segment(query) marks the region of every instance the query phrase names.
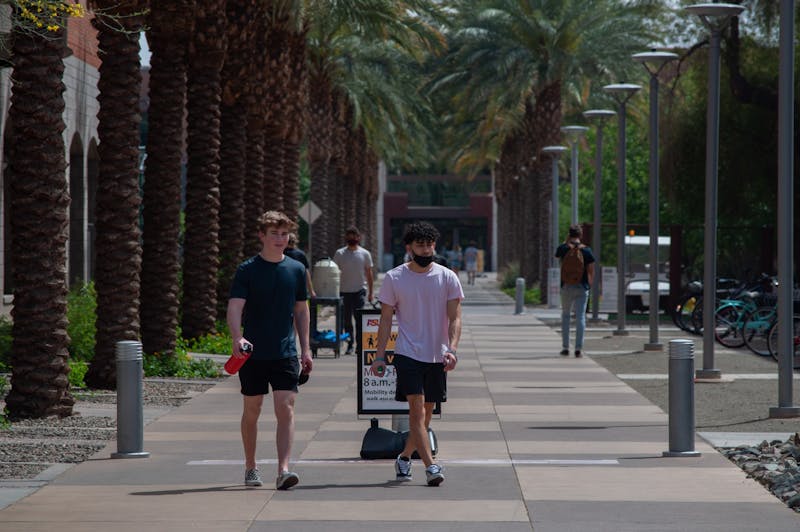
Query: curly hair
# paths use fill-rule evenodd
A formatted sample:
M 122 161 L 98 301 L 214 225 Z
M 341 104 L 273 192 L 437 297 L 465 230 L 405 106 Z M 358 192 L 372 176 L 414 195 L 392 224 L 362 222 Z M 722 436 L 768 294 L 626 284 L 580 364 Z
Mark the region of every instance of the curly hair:
M 417 241 L 432 242 L 436 242 L 440 235 L 437 229 L 431 224 L 427 222 L 419 222 L 409 225 L 403 238 L 404 244 L 409 245 Z
M 285 214 L 282 212 L 272 210 L 264 212 L 259 218 L 257 224 L 257 231 L 264 233 L 271 227 L 286 227 L 291 233 L 297 229 L 297 224 L 293 221 Z

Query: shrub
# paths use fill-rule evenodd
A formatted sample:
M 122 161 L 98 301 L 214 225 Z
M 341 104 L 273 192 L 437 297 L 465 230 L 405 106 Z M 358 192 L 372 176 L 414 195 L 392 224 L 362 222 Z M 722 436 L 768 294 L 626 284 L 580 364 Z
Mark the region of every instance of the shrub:
M 499 272 L 500 286 L 503 290 L 509 288 L 514 289 L 516 284 L 516 279 L 521 276 L 520 263 L 515 261 L 508 264 Z
M 12 341 L 12 323 L 9 317 L 5 316 L 0 316 L 0 372 L 11 371 L 10 360 Z
M 69 291 L 67 302 L 67 314 L 68 324 L 67 329 L 70 339 L 70 343 L 68 348 L 71 359 L 87 362 L 93 358 L 95 346 L 96 322 L 96 293 L 93 281 L 73 288 Z
M 195 359 L 182 350 L 177 350 L 173 356 L 165 356 L 160 353 L 144 354 L 144 359 L 143 364 L 145 376 L 151 377 L 155 376 L 164 377 L 197 378 L 215 378 L 221 376 L 221 370 L 219 364 L 212 360 L 208 359 Z
M 86 374 L 88 370 L 88 363 L 84 361 L 71 360 L 69 363 L 69 380 L 71 388 L 85 388 L 86 386 L 84 380 Z

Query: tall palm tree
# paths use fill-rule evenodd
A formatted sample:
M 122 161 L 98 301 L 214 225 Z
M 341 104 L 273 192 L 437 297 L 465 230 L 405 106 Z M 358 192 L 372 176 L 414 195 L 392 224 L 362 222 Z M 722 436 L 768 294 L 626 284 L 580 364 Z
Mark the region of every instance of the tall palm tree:
M 9 117 L 13 130 L 9 143 L 8 155 L 11 198 L 7 198 L 12 230 L 11 256 L 14 288 L 14 297 L 11 356 L 11 389 L 5 399 L 10 418 L 33 418 L 71 415 L 74 400 L 69 392 L 66 305 L 67 288 L 66 243 L 68 236 L 68 212 L 70 200 L 65 172 L 66 167 L 64 139 L 63 58 L 66 54 L 66 42 L 63 27 L 48 36 L 26 31 L 14 23 L 12 52 L 14 57 L 13 82 Z
M 194 20 L 189 14 L 194 12 L 194 0 L 152 0 L 147 35 L 151 52 L 149 127 L 147 145 L 148 154 L 144 188 L 144 210 L 142 282 L 140 315 L 143 347 L 145 352 L 171 356 L 175 349 L 179 304 L 179 253 L 181 165 L 186 88 L 188 43 Z
M 470 152 L 460 154 L 463 160 L 484 165 L 517 160 L 521 203 L 517 208 L 525 217 L 515 219 L 511 242 L 523 242 L 522 274 L 532 282 L 544 282 L 550 251 L 544 248 L 549 232 L 546 193 L 550 186 L 550 161 L 538 156 L 542 147 L 559 142 L 561 121 L 565 104 L 579 103 L 592 88 L 621 79 L 633 68 L 630 55 L 650 44 L 653 36 L 648 33 L 644 17 L 659 7 L 659 3 L 649 0 L 626 2 L 619 0 L 482 0 L 451 2 L 460 15 L 444 70 L 434 88 L 451 90 L 457 113 L 453 117 L 455 124 L 472 123 L 471 127 L 458 144 L 470 147 Z M 519 141 L 528 150 L 524 157 L 507 154 L 506 149 L 519 150 Z M 504 142 L 509 135 L 518 135 L 521 139 L 510 144 Z
M 188 124 L 188 152 L 183 273 L 182 332 L 185 338 L 196 338 L 215 331 L 217 304 L 218 251 L 220 195 L 219 185 L 221 73 L 226 47 L 226 0 L 213 0 L 196 4 L 195 27 L 190 44 L 187 98 Z
M 252 0 L 227 0 L 226 5 L 226 31 L 228 45 L 222 71 L 221 133 L 219 185 L 220 190 L 219 237 L 219 266 L 217 284 L 217 302 L 218 316 L 224 316 L 233 275 L 243 256 L 244 240 L 244 189 L 247 155 L 247 117 L 245 93 L 249 78 L 248 59 L 255 31 L 254 18 L 251 13 L 254 8 Z
M 421 1 L 403 2 L 384 0 L 368 2 L 348 1 L 332 3 L 320 0 L 308 2 L 313 8 L 308 9 L 309 120 L 315 126 L 308 131 L 308 160 L 312 180 L 311 199 L 322 209 L 322 214 L 312 227 L 314 255 L 331 254 L 335 248 L 335 241 L 329 229 L 336 220 L 335 168 L 332 164 L 338 140 L 334 134 L 337 94 L 344 94 L 354 110 L 354 124 L 363 124 L 376 146 L 381 144 L 379 139 L 396 138 L 405 127 L 396 108 L 397 101 L 381 100 L 370 103 L 367 99 L 358 101 L 355 95 L 380 94 L 380 87 L 364 82 L 360 90 L 356 90 L 362 78 L 351 74 L 366 71 L 355 59 L 361 51 L 373 51 L 373 47 L 382 47 L 386 55 L 391 53 L 412 55 L 431 48 L 440 36 L 432 27 L 423 23 L 418 12 L 436 12 L 435 2 Z M 371 105 L 380 108 L 380 112 L 372 115 L 362 112 Z M 371 67 L 387 71 L 390 65 L 373 63 Z M 380 121 L 389 117 L 400 122 L 392 125 Z M 386 142 L 386 152 L 391 148 L 391 142 Z
M 139 301 L 141 261 L 140 231 L 138 221 L 140 204 L 138 158 L 140 112 L 139 107 L 141 76 L 138 41 L 147 0 L 130 0 L 123 4 L 116 0 L 102 0 L 95 3 L 98 10 L 92 23 L 98 32 L 100 65 L 99 90 L 98 135 L 99 175 L 96 195 L 97 209 L 96 261 L 95 284 L 97 295 L 97 325 L 95 354 L 85 377 L 86 384 L 95 388 L 114 389 L 116 385 L 115 343 L 121 340 L 140 340 Z

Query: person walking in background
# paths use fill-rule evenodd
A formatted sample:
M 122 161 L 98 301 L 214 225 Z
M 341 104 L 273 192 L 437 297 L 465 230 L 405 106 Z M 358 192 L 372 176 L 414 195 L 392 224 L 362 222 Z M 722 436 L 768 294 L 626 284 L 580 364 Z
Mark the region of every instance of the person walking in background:
M 288 469 L 294 433 L 294 407 L 300 372 L 311 373 L 313 366 L 309 341 L 309 308 L 307 302 L 306 270 L 301 263 L 285 256 L 283 252 L 288 243 L 290 232 L 297 227 L 283 212 L 267 211 L 258 220 L 258 237 L 263 247 L 259 254 L 243 262 L 237 269 L 231 289 L 227 312 L 227 323 L 232 336 L 233 357 L 243 357 L 243 347 L 249 347 L 252 353 L 238 372 L 243 400 L 241 430 L 245 459 L 245 486 L 259 486 L 263 484 L 255 459 L 258 421 L 264 397 L 272 387 L 274 412 L 276 419 L 276 442 L 278 462 L 277 490 L 287 490 L 299 482 L 299 476 Z M 301 357 L 298 363 L 295 332 L 300 341 Z
M 463 258 L 462 251 L 460 245 L 456 242 L 451 249 L 445 252 L 450 268 L 458 275 L 461 268 Z
M 343 300 L 343 310 L 344 332 L 349 334 L 346 354 L 353 354 L 355 310 L 364 307 L 366 301 L 373 301 L 373 264 L 371 255 L 369 251 L 360 246 L 361 234 L 357 227 L 351 226 L 345 231 L 345 241 L 347 245 L 337 250 L 333 258 L 340 270 L 340 295 Z
M 290 233 L 287 247 L 284 251 L 284 255 L 292 258 L 303 264 L 306 270 L 306 278 L 307 290 L 311 298 L 315 298 L 316 296 L 313 286 L 309 263 L 306 254 L 297 247 L 298 243 L 298 236 L 294 233 Z
M 437 486 L 444 481 L 443 470 L 433 459 L 427 431 L 436 402 L 446 402 L 446 372 L 454 370 L 458 361 L 456 352 L 461 332 L 461 301 L 464 296 L 458 276 L 450 270 L 434 262 L 435 243 L 440 234 L 430 223 L 421 222 L 410 225 L 404 237 L 404 242 L 412 260 L 387 272 L 380 290 L 381 314 L 377 336 L 376 358 L 371 367 L 372 373 L 382 378 L 385 371 L 385 352 L 391 329 L 393 314 L 397 317 L 398 331 L 393 362 L 397 377 L 395 400 L 409 403 L 409 435 L 405 447 L 395 462 L 396 479 L 403 481 L 412 480 L 411 457 L 416 450 L 426 467 L 426 481 L 429 486 Z
M 558 246 L 555 256 L 561 260 L 561 293 L 562 315 L 562 356 L 569 356 L 569 337 L 570 317 L 573 307 L 576 317 L 575 357 L 580 357 L 583 344 L 586 320 L 585 316 L 589 290 L 595 274 L 595 259 L 590 248 L 581 243 L 582 230 L 579 225 L 574 225 L 569 228 L 568 236 L 564 243 Z
M 469 242 L 468 246 L 464 251 L 464 262 L 468 277 L 468 284 L 474 286 L 477 269 L 478 255 L 478 251 L 476 247 L 476 243 L 474 240 Z

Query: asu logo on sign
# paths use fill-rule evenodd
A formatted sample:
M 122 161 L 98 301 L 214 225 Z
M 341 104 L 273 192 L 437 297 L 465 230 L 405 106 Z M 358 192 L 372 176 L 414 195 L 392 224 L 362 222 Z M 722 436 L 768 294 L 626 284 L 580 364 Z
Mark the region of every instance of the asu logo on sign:
M 370 327 L 375 327 L 379 326 L 380 319 L 368 319 L 367 322 L 367 326 Z

